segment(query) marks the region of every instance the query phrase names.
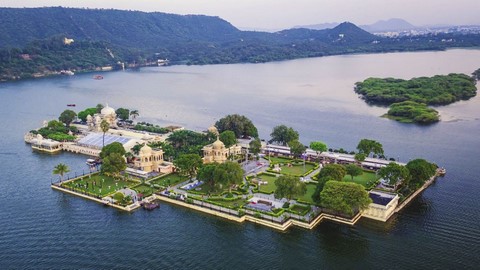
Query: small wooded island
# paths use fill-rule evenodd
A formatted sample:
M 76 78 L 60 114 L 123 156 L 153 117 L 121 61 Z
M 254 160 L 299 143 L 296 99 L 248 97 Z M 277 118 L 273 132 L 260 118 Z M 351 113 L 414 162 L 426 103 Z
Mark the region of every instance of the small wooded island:
M 427 124 L 437 122 L 440 120 L 438 112 L 434 109 L 428 107 L 427 105 L 447 105 L 460 100 L 467 100 L 475 96 L 477 91 L 476 85 L 477 75 L 480 69 L 473 73 L 473 77 L 463 74 L 458 74 L 438 75 L 431 77 L 425 77 L 413 78 L 409 80 L 390 78 L 369 78 L 361 82 L 355 83 L 355 92 L 361 95 L 368 103 L 380 105 L 390 105 L 390 109 L 384 117 L 406 123 L 414 123 Z

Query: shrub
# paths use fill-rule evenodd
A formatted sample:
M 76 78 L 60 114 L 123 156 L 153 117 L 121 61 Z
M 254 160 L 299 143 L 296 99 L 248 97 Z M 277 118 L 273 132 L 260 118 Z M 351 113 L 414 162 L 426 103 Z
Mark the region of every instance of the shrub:
M 289 208 L 290 207 L 290 203 L 288 201 L 284 203 L 282 207 L 285 208 Z
M 235 196 L 231 193 L 227 193 L 226 196 L 226 198 L 232 198 Z
M 113 195 L 113 199 L 118 202 L 122 201 L 124 198 L 124 194 L 120 192 L 118 192 Z

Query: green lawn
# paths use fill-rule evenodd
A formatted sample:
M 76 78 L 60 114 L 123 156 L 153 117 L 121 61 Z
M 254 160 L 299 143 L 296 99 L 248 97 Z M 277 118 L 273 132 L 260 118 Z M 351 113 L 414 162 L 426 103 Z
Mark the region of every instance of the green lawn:
M 63 183 L 62 186 L 68 187 L 80 192 L 85 192 L 89 193 L 94 196 L 99 196 L 103 197 L 115 192 L 116 191 L 125 187 L 132 187 L 140 183 L 139 182 L 128 180 L 115 180 L 111 177 L 97 174 L 90 177 L 86 176 L 84 178 L 68 182 L 69 183 Z M 85 186 L 88 182 L 88 188 Z
M 350 175 L 346 175 L 343 179 L 343 181 L 348 182 L 353 182 L 359 184 L 363 185 L 365 187 L 369 187 L 373 182 L 378 180 L 379 178 L 374 172 L 368 171 L 363 171 L 363 174 L 358 176 L 355 176 L 352 181 L 352 179 Z
M 297 204 L 293 205 L 290 209 L 292 211 L 296 213 L 297 214 L 302 215 L 306 214 L 306 212 L 310 210 L 311 207 L 306 207 L 302 205 L 298 205 Z
M 284 163 L 290 163 L 294 160 L 289 158 L 276 157 L 272 156 L 273 157 L 268 157 L 268 159 L 269 159 L 271 163 L 275 164 Z
M 269 183 L 265 185 L 264 184 L 260 185 L 259 190 L 263 192 L 269 193 L 274 192 L 276 188 L 275 183 L 274 183 L 277 178 L 276 176 L 273 176 L 261 173 L 257 175 L 258 180 L 259 179 L 261 179 L 261 181 L 265 181 Z
M 146 184 L 141 184 L 132 188 L 137 191 L 139 193 L 143 194 L 144 197 L 147 197 L 153 194 L 153 192 L 155 192 L 158 190 L 155 188 L 151 188 L 150 185 Z
M 305 195 L 296 199 L 301 199 L 301 200 L 306 202 L 311 203 L 313 204 L 314 202 L 312 198 L 312 196 L 314 193 L 316 189 L 316 184 L 307 184 L 307 191 Z
M 188 177 L 184 176 L 182 176 L 176 173 L 172 173 L 165 176 L 162 176 L 158 178 L 156 178 L 150 181 L 150 183 L 151 183 L 166 187 L 168 186 L 172 186 L 184 181 L 188 180 Z
M 211 200 L 218 204 L 220 204 L 228 208 L 235 207 L 240 207 L 248 203 L 248 201 L 241 198 L 237 198 L 239 199 L 231 201 L 215 200 Z
M 286 166 L 281 166 L 281 170 L 280 172 L 281 174 L 290 175 L 302 175 L 307 172 L 313 169 L 315 166 L 311 164 L 306 163 L 305 166 L 305 170 L 303 164 L 301 165 L 294 165 L 290 167 Z

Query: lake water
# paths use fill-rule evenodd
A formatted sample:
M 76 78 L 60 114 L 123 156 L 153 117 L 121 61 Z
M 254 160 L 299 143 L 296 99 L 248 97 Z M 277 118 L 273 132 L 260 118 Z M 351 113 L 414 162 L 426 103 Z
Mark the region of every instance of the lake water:
M 353 91 L 353 84 L 368 77 L 392 77 L 407 78 L 452 73 L 470 73 L 480 67 L 480 50 L 455 49 L 447 51 L 337 56 L 260 64 L 155 67 L 132 71 L 104 73 L 104 80 L 93 80 L 90 74 L 0 84 L 0 165 L 0 210 L 0 268 L 100 268 L 251 269 L 274 269 L 337 268 L 346 269 L 397 268 L 435 268 L 439 269 L 476 268 L 480 263 L 480 212 L 479 207 L 480 97 L 439 108 L 443 122 L 429 126 L 408 125 L 381 118 L 387 108 L 367 106 Z M 40 126 L 43 120 L 56 118 L 71 103 L 77 103 L 77 110 L 105 102 L 114 108 L 123 107 L 140 110 L 139 119 L 160 124 L 178 124 L 194 130 L 204 130 L 226 114 L 240 113 L 249 117 L 258 128 L 261 138 L 268 139 L 273 126 L 284 124 L 298 130 L 303 144 L 317 139 L 324 141 L 331 147 L 353 150 L 360 139 L 369 138 L 382 142 L 387 155 L 405 162 L 416 157 L 425 158 L 447 168 L 447 175 L 429 188 L 408 207 L 386 223 L 363 220 L 353 227 L 324 222 L 313 230 L 291 229 L 284 233 L 250 223 L 239 224 L 167 204 L 152 212 L 142 210 L 128 214 L 79 198 L 51 190 L 52 168 L 60 162 L 66 163 L 75 171 L 87 170 L 84 156 L 67 153 L 51 156 L 32 152 L 31 148 L 23 142 L 23 133 Z

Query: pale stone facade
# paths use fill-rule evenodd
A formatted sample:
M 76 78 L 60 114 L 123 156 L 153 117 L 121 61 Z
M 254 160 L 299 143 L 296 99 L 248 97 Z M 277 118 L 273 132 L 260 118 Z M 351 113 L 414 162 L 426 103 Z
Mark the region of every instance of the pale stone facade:
M 399 200 L 399 196 L 396 194 L 387 193 L 378 191 L 370 191 L 369 194 L 373 201 L 369 206 L 367 210 L 366 210 L 361 214 L 365 217 L 385 222 L 392 216 L 398 204 Z
M 217 136 L 217 140 L 213 143 L 209 145 L 207 145 L 202 148 L 203 154 L 203 163 L 207 164 L 208 163 L 214 163 L 212 162 L 220 163 L 224 163 L 228 158 L 231 155 L 235 156 L 236 155 L 240 155 L 242 152 L 242 148 L 238 145 L 234 145 L 228 148 L 225 147 L 224 143 L 220 141 Z
M 115 128 L 117 127 L 117 123 L 116 118 L 117 116 L 114 109 L 110 107 L 107 103 L 106 106 L 102 109 L 100 113 L 93 116 L 89 115 L 87 117 L 87 125 L 89 128 L 89 130 L 93 131 L 102 132 L 101 127 L 100 123 L 104 120 L 109 123 L 110 128 Z
M 163 158 L 163 150 L 159 149 L 160 150 L 153 149 L 147 145 L 144 145 L 140 150 L 139 155 L 135 158 L 134 165 L 135 169 L 141 170 L 145 172 L 150 172 L 171 173 L 173 170 L 173 164 L 169 162 L 165 162 Z

